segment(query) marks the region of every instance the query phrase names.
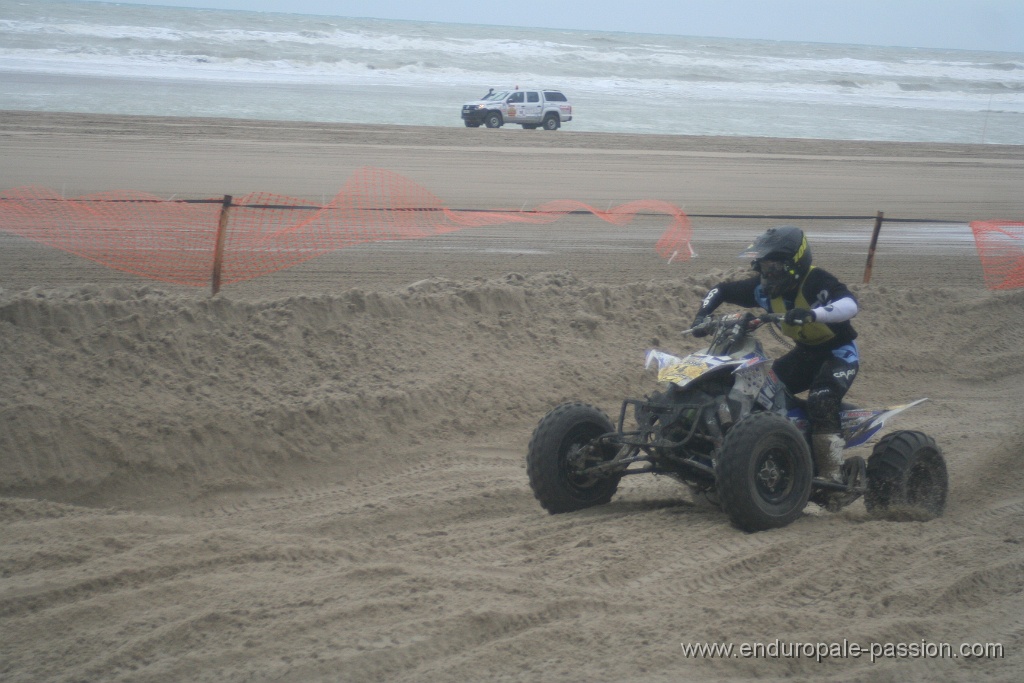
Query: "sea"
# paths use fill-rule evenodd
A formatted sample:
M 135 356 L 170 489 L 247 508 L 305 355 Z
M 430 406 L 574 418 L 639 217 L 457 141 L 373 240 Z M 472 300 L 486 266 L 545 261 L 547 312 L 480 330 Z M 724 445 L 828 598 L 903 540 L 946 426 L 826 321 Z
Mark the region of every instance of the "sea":
M 192 9 L 111 3 L 35 0 L 0 0 L 0 110 L 50 111 L 462 127 L 460 106 L 494 89 L 541 87 L 561 89 L 573 104 L 574 119 L 562 130 L 615 133 L 738 136 L 1000 144 L 1024 144 L 1024 53 L 776 41 L 386 20 L 352 17 Z

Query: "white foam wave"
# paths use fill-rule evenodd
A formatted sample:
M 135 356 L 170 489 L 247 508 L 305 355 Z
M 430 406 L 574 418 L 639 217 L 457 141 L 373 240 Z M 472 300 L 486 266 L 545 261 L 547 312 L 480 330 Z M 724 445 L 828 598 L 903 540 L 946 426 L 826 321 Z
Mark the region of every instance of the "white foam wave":
M 363 63 L 376 69 L 410 65 L 441 71 L 453 68 L 500 74 L 519 64 L 532 71 L 584 76 L 611 69 L 610 75 L 643 79 L 748 81 L 839 80 L 859 84 L 881 81 L 923 81 L 986 85 L 1005 84 L 1008 89 L 1024 88 L 1024 61 L 1005 60 L 997 63 L 985 54 L 975 60 L 912 59 L 883 52 L 871 58 L 843 55 L 842 45 L 825 54 L 771 54 L 767 49 L 754 53 L 741 43 L 738 50 L 711 49 L 684 39 L 669 41 L 667 37 L 631 36 L 613 50 L 605 43 L 588 40 L 589 34 L 560 34 L 561 40 L 531 38 L 520 36 L 459 36 L 456 26 L 446 36 L 396 30 L 391 24 L 371 30 L 365 26 L 326 26 L 313 30 L 302 24 L 274 29 L 252 26 L 192 27 L 0 20 L 0 37 L 7 36 L 23 50 L 40 51 L 56 50 L 69 55 L 97 53 L 109 56 L 112 68 L 118 59 L 130 64 L 144 54 L 151 60 L 202 59 L 213 64 L 246 57 L 245 70 L 278 72 L 281 61 L 309 70 L 331 71 L 333 63 Z M 6 57 L 9 50 L 0 50 L 0 60 Z

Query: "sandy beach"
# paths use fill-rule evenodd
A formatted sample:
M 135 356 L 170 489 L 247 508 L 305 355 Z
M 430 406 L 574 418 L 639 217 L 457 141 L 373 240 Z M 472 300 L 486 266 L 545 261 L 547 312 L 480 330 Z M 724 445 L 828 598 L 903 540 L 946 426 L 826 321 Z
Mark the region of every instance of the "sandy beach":
M 1024 676 L 1024 358 L 1024 290 L 987 291 L 967 223 L 987 219 L 1024 220 L 1024 147 L 668 136 L 132 117 L 0 111 L 0 191 L 37 184 L 70 196 L 132 189 L 168 198 L 196 198 L 264 191 L 317 201 L 332 197 L 355 170 L 369 165 L 401 173 L 457 209 L 522 209 L 565 198 L 603 208 L 644 198 L 680 205 L 692 217 L 695 258 L 668 264 L 653 251 L 665 220 L 648 216 L 622 228 L 583 214 L 546 224 L 480 227 L 428 239 L 360 245 L 210 295 L 207 290 L 147 281 L 0 231 L 0 679 L 7 681 L 471 681 L 901 680 L 1018 681 Z M 927 522 L 872 518 L 861 501 L 834 515 L 813 507 L 787 528 L 748 535 L 731 526 L 722 511 L 668 478 L 626 477 L 611 504 L 576 513 L 548 516 L 530 493 L 523 457 L 534 425 L 555 404 L 580 399 L 617 415 L 620 401 L 657 388 L 642 362 L 648 347 L 688 354 L 696 343 L 681 336 L 709 285 L 745 272 L 735 254 L 763 228 L 794 223 L 809 233 L 816 262 L 851 284 L 858 298 L 862 372 L 848 398 L 869 407 L 930 398 L 886 428 L 924 430 L 943 448 L 951 479 L 946 515 Z M 681 643 L 950 644 L 955 657 L 685 657 Z M 862 282 L 873 217 L 886 215 L 870 283 Z M 960 657 L 962 644 L 999 644 L 1002 656 Z

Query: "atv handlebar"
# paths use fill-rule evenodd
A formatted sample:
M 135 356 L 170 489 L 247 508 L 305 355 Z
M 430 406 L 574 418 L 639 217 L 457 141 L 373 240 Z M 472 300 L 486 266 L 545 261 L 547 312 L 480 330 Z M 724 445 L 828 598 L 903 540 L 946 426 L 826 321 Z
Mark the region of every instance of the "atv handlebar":
M 748 312 L 743 312 L 718 316 L 708 315 L 701 323 L 683 331 L 682 335 L 691 335 L 697 332 L 704 332 L 705 336 L 716 333 L 721 329 L 735 327 L 733 334 L 737 337 L 744 332 L 754 331 L 762 325 L 768 323 L 782 324 L 784 316 L 776 313 L 766 312 L 758 315 Z

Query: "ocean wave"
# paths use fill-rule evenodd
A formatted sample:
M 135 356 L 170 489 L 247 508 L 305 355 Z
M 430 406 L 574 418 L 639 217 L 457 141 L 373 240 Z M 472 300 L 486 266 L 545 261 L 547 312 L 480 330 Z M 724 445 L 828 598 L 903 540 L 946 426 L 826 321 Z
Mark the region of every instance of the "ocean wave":
M 955 59 L 912 59 L 882 51 L 867 57 L 860 51 L 818 47 L 801 53 L 789 45 L 773 54 L 763 45 L 736 41 L 715 45 L 683 38 L 549 31 L 541 38 L 519 31 L 486 35 L 460 34 L 459 29 L 399 32 L 393 22 L 361 23 L 342 20 L 314 29 L 295 19 L 291 25 L 218 27 L 207 25 L 158 26 L 119 23 L 115 20 L 108 24 L 68 21 L 43 22 L 6 20 L 0 23 L 0 43 L 26 50 L 95 50 L 130 61 L 142 52 L 159 60 L 163 54 L 202 55 L 210 61 L 246 58 L 250 70 L 263 61 L 272 72 L 283 59 L 315 69 L 318 64 L 342 61 L 377 63 L 432 63 L 439 69 L 472 67 L 482 72 L 539 71 L 556 76 L 594 75 L 602 70 L 609 76 L 680 79 L 674 72 L 681 70 L 707 80 L 762 81 L 803 79 L 859 82 L 863 78 L 895 80 L 902 83 L 941 78 L 983 82 L 998 81 L 1023 68 L 1018 62 L 964 61 L 960 51 Z
M 1013 62 L 999 62 L 981 66 L 985 68 L 1002 71 L 1011 71 L 1024 69 L 1024 64 Z
M 103 44 L 74 44 L 48 49 L 14 48 L 0 49 L 0 71 L 41 72 L 120 77 L 223 79 L 228 80 L 281 80 L 299 83 L 315 83 L 337 78 L 394 77 L 411 78 L 420 83 L 460 81 L 466 83 L 569 82 L 602 90 L 601 84 L 608 84 L 608 88 L 656 91 L 682 87 L 692 91 L 710 87 L 715 95 L 724 92 L 715 86 L 724 86 L 736 96 L 753 91 L 767 98 L 774 91 L 781 95 L 804 93 L 822 96 L 839 95 L 852 89 L 881 96 L 897 92 L 938 97 L 954 94 L 964 97 L 998 95 L 1015 96 L 1024 93 L 1024 80 L 909 77 L 903 74 L 881 76 L 864 73 L 788 70 L 760 73 L 735 69 L 706 61 L 674 62 L 674 68 L 631 69 L 629 61 L 609 69 L 617 60 L 587 61 L 564 55 L 549 61 L 528 60 L 514 62 L 498 57 L 469 61 L 449 59 L 432 52 L 417 53 L 378 50 L 340 51 L 317 54 L 276 50 L 273 61 L 256 45 L 235 43 L 230 50 L 209 50 L 200 45 L 184 44 L 158 51 L 122 51 Z

